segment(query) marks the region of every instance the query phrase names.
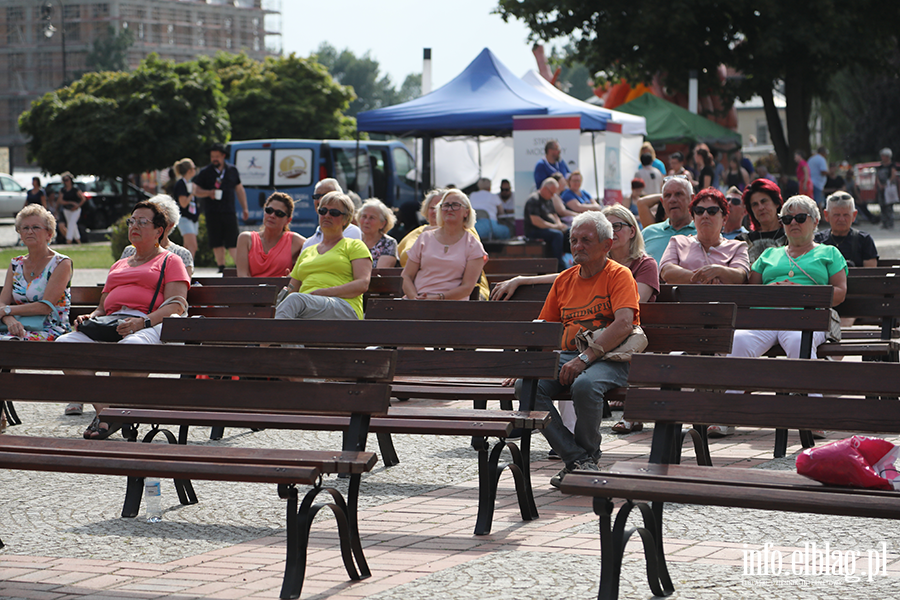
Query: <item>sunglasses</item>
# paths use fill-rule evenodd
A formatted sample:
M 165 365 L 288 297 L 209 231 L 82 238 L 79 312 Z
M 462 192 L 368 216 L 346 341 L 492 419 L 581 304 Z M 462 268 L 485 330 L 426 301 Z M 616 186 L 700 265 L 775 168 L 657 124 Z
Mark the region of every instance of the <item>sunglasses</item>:
M 335 218 L 344 216 L 348 213 L 341 212 L 340 210 L 332 208 L 330 209 L 325 207 L 321 207 L 317 210 L 318 214 L 323 216 L 327 214 Z
M 620 231 L 625 227 L 631 227 L 633 226 L 628 223 L 624 222 L 616 222 L 611 224 L 614 232 L 616 232 Z
M 805 213 L 799 213 L 801 214 L 792 215 L 788 214 L 780 217 L 780 221 L 785 225 L 790 225 L 795 219 L 798 224 L 802 224 L 806 222 L 810 215 Z
M 270 206 L 264 208 L 266 214 L 274 214 L 276 217 L 281 218 L 288 216 L 286 212 L 276 209 Z
M 737 206 L 741 204 L 742 202 L 742 198 L 740 197 L 728 197 L 729 202 L 733 205 Z
M 704 207 L 700 206 L 696 206 L 692 208 L 693 215 L 701 216 L 705 213 L 707 213 L 711 216 L 714 216 L 719 213 L 722 209 L 718 206 L 712 206 Z
M 315 200 L 319 200 L 325 196 L 327 194 L 314 194 L 316 193 L 312 194 L 312 199 Z

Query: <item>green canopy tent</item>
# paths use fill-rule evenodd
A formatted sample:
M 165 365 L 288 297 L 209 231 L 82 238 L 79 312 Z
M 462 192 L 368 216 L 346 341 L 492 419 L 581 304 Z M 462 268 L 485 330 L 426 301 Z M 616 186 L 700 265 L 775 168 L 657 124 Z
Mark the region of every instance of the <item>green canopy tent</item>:
M 690 144 L 703 142 L 712 147 L 725 151 L 739 149 L 743 143 L 741 134 L 726 128 L 702 116 L 695 114 L 648 92 L 639 97 L 615 108 L 619 111 L 645 117 L 647 130 L 646 140 L 656 144 Z

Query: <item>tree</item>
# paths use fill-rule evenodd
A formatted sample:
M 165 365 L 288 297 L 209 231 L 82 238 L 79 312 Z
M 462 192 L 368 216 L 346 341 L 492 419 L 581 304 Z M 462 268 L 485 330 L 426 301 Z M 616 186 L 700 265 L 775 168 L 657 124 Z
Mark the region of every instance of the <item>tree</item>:
M 548 40 L 568 35 L 576 48 L 576 56 L 594 72 L 603 71 L 612 79 L 649 83 L 657 75 L 666 87 L 686 92 L 690 70 L 697 70 L 701 94 L 722 95 L 728 104 L 733 97 L 745 100 L 758 94 L 763 100 L 770 132 L 781 164 L 791 168 L 793 149 L 810 150 L 809 119 L 813 98 L 826 94 L 831 76 L 845 66 L 871 71 L 890 68 L 885 58 L 900 25 L 900 4 L 870 0 L 847 3 L 836 0 L 818 0 L 812 9 L 807 3 L 770 0 L 659 0 L 636 3 L 632 0 L 607 0 L 600 4 L 574 0 L 499 0 L 497 11 L 503 19 L 516 18 L 526 21 L 534 39 Z M 779 119 L 771 91 L 782 84 L 786 97 L 787 138 Z M 723 88 L 716 77 L 716 68 L 724 63 L 742 75 L 728 80 Z
M 44 170 L 55 174 L 67 170 L 74 173 L 113 177 L 167 167 L 183 156 L 204 156 L 212 142 L 228 140 L 229 124 L 220 82 L 215 72 L 201 67 L 196 61 L 178 64 L 162 60 L 152 53 L 133 73 L 116 72 L 88 73 L 67 87 L 49 93 L 32 103 L 31 108 L 19 117 L 20 130 L 31 138 L 28 144 L 29 158 L 38 162 Z
M 346 114 L 354 117 L 361 112 L 400 103 L 418 97 L 421 93 L 421 74 L 407 76 L 399 91 L 395 89 L 389 75 L 379 76 L 380 64 L 367 53 L 361 57 L 357 57 L 353 52 L 347 49 L 339 52 L 327 43 L 321 43 L 314 56 L 331 74 L 340 84 L 352 87 L 357 97 L 351 102 Z
M 557 81 L 557 87 L 571 96 L 580 100 L 585 101 L 594 95 L 591 83 L 591 74 L 587 67 L 574 57 L 575 51 L 571 44 L 567 44 L 563 49 L 553 48 L 547 62 L 552 72 L 557 68 L 561 69 Z
M 344 115 L 354 97 L 352 89 L 338 84 L 321 64 L 312 59 L 299 58 L 293 54 L 285 57 L 268 57 L 262 62 L 252 59 L 245 54 L 218 53 L 210 63 L 221 79 L 231 121 L 233 139 L 251 139 L 281 137 L 308 138 L 351 138 L 355 131 L 355 120 Z M 211 60 L 201 56 L 200 63 L 205 64 Z
M 116 29 L 111 25 L 107 25 L 106 36 L 96 38 L 93 43 L 91 51 L 86 55 L 86 64 L 89 69 L 96 71 L 128 71 L 127 55 L 128 51 L 135 41 L 134 35 L 130 29 L 123 29 L 121 33 L 117 33 Z

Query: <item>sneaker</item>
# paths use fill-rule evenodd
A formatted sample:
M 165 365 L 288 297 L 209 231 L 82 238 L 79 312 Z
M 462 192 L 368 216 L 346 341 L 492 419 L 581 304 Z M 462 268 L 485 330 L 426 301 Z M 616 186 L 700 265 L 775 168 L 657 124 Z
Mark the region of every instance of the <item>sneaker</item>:
M 571 468 L 567 466 L 562 469 L 554 476 L 550 480 L 551 486 L 558 488 L 561 486 L 562 479 L 568 474 L 574 471 L 592 471 L 599 472 L 600 470 L 595 460 L 588 458 L 575 462 Z
M 551 449 L 548 453 L 548 459 L 553 460 L 560 460 L 560 457 L 558 453 L 553 449 Z
M 735 426 L 714 425 L 710 425 L 707 430 L 708 437 L 713 438 L 719 438 L 729 436 L 735 433 Z
M 66 406 L 64 413 L 67 416 L 79 416 L 83 414 L 83 404 L 77 403 L 71 403 Z

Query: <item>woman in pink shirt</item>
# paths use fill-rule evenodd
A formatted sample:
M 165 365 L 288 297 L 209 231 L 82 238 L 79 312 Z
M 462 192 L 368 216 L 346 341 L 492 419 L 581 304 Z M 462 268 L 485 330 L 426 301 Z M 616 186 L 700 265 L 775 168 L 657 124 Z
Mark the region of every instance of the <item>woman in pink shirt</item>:
M 109 315 L 118 317 L 117 333 L 123 338 L 117 343 L 130 344 L 159 344 L 162 319 L 168 316 L 185 314 L 187 309 L 186 297 L 190 280 L 182 260 L 159 245 L 168 224 L 165 217 L 155 204 L 143 200 L 135 206 L 131 218 L 127 220 L 129 240 L 135 248 L 135 254 L 118 261 L 111 267 L 97 308 L 88 315 L 79 315 L 75 320 L 75 331 L 58 337 L 56 342 L 94 343 L 92 338 L 77 330 L 85 321 L 94 317 Z M 105 439 L 120 428 L 121 424 L 107 424 L 96 417 L 84 433 L 85 439 Z M 94 404 L 97 413 L 107 406 Z M 87 375 L 93 373 L 65 371 L 69 373 Z
M 437 210 L 437 227 L 423 231 L 408 252 L 408 259 L 402 273 L 403 287 L 406 299 L 468 300 L 489 257 L 477 237 L 467 230 L 474 226 L 475 215 L 467 196 L 458 189 L 451 189 L 444 193 Z
M 697 232 L 696 236 L 672 236 L 660 262 L 660 275 L 663 281 L 670 284 L 741 284 L 747 282 L 750 267 L 747 244 L 738 240 L 728 240 L 721 235 L 722 228 L 728 214 L 729 204 L 721 192 L 710 187 L 697 193 L 690 206 Z
M 267 199 L 264 211 L 263 228 L 258 232 L 243 232 L 238 237 L 236 251 L 236 264 L 238 277 L 287 277 L 300 254 L 305 238 L 299 234 L 289 231 L 294 205 L 293 199 L 285 193 L 275 192 Z

